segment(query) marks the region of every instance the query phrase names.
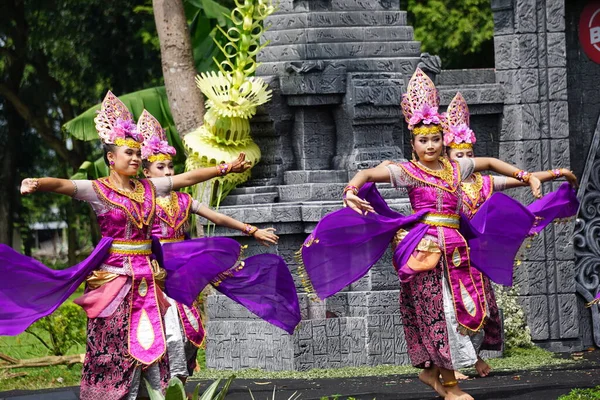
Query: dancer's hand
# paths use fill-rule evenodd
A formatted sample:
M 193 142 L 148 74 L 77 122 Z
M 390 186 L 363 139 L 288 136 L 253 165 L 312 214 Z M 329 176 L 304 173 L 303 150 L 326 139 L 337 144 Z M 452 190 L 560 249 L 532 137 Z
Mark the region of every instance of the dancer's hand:
M 256 240 L 262 245 L 268 247 L 272 244 L 277 244 L 279 237 L 273 233 L 277 230 L 274 228 L 267 228 L 265 229 L 260 229 L 256 231 L 253 235 Z
M 21 184 L 20 191 L 22 195 L 32 194 L 32 193 L 36 192 L 39 187 L 39 182 L 37 178 L 27 178 L 23 180 Z
M 237 158 L 237 159 L 231 162 L 232 165 L 231 172 L 236 173 L 240 173 L 244 172 L 252 167 L 252 162 L 250 161 L 245 161 L 246 155 L 244 152 L 241 152 Z
M 578 188 L 578 182 L 577 178 L 572 171 L 563 168 L 562 170 L 561 168 L 561 172 L 565 178 L 574 189 Z
M 344 200 L 344 206 L 350 207 L 353 210 L 360 214 L 366 215 L 370 212 L 375 214 L 375 210 L 372 207 L 368 201 L 362 199 L 350 191 L 348 191 Z
M 541 183 L 540 179 L 539 179 L 533 175 L 531 175 L 528 182 L 532 192 L 533 196 L 538 199 L 542 197 L 541 190 Z

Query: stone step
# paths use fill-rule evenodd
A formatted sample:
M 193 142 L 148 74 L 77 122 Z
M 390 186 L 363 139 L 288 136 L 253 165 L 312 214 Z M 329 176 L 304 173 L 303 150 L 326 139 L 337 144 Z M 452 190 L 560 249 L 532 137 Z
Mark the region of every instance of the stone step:
M 279 192 L 279 202 L 285 202 L 320 201 L 337 201 L 341 200 L 342 192 L 347 183 L 307 183 L 305 184 L 283 185 L 278 188 Z M 390 185 L 378 186 L 380 194 L 386 199 L 406 198 L 406 192 L 392 188 Z
M 379 0 L 284 0 L 282 1 L 278 1 L 278 5 L 282 11 L 291 11 L 300 12 L 304 11 L 317 12 L 327 10 L 339 11 L 350 10 L 360 10 L 369 11 L 395 9 L 400 9 L 400 0 L 387 0 L 383 1 Z
M 393 11 L 389 10 L 377 11 L 349 11 L 327 12 L 310 12 L 312 13 L 285 12 L 286 9 L 267 18 L 267 22 L 270 31 L 288 30 L 292 29 L 324 27 L 332 27 L 341 28 L 367 26 L 408 26 L 407 15 L 406 11 Z
M 389 42 L 414 41 L 414 31 L 412 27 L 408 26 L 368 26 L 366 27 L 330 27 L 308 28 L 267 31 L 264 35 L 264 40 L 270 41 L 269 46 L 314 43 L 362 42 Z
M 259 204 L 266 204 L 273 203 L 277 202 L 279 196 L 277 192 L 268 192 L 266 193 L 255 193 L 249 194 L 229 195 L 221 202 L 220 206 L 229 206 L 238 205 L 245 206 Z
M 362 42 L 326 43 L 291 44 L 277 45 L 270 45 L 263 49 L 258 56 L 260 60 L 296 61 L 296 60 L 335 59 L 355 58 L 390 57 L 419 57 L 421 52 L 421 43 L 416 41 L 370 42 L 366 41 Z
M 451 70 L 442 70 L 440 74 L 437 77 L 436 86 L 447 85 L 460 86 L 458 85 L 492 84 L 496 83 L 496 74 L 495 69 L 489 68 L 487 69 L 473 69 Z
M 345 170 L 306 170 L 304 171 L 288 171 L 284 173 L 284 181 L 286 185 L 302 184 L 309 183 L 346 183 L 348 180 L 348 172 Z
M 230 194 L 231 195 L 252 194 L 277 192 L 277 186 L 271 185 L 269 186 L 255 186 L 239 187 L 231 191 Z
M 360 58 L 332 59 L 321 59 L 326 62 L 333 68 L 344 68 L 348 72 L 401 72 L 410 75 L 416 68 L 420 60 L 419 56 L 413 57 L 382 57 Z M 289 61 L 278 61 L 268 60 L 263 57 L 258 57 L 261 63 L 257 69 L 257 76 L 288 75 L 286 68 Z M 320 60 L 310 60 L 314 62 Z

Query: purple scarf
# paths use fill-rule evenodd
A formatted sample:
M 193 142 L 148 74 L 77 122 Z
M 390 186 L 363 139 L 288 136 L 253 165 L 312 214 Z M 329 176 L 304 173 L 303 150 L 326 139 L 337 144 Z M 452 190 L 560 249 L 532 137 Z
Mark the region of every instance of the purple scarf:
M 321 299 L 331 296 L 362 277 L 384 254 L 397 230 L 409 228 L 410 232 L 395 250 L 394 257 L 397 266 L 404 265 L 427 230 L 428 225 L 418 222 L 424 212 L 419 212 L 406 217 L 390 209 L 373 184 L 369 183 L 362 187 L 358 195 L 371 203 L 377 214 L 361 215 L 348 208 L 333 212 L 324 217 L 304 243 L 300 253 L 308 284 Z M 578 205 L 574 190 L 565 182 L 558 190 L 526 207 L 504 194 L 497 193 L 484 203 L 472 220 L 462 216 L 460 231 L 467 240 L 470 250 L 471 264 L 496 282 L 505 285 L 512 285 L 514 258 L 526 237 L 542 229 L 554 218 L 565 218 L 575 215 Z

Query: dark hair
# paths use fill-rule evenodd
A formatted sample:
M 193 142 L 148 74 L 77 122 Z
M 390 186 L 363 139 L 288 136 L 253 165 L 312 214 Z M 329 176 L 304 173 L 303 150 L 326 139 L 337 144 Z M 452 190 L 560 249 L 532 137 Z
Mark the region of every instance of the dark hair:
M 142 162 L 142 168 L 145 169 L 149 169 L 152 164 L 153 163 L 146 159 L 143 159 Z
M 104 155 L 103 156 L 105 162 L 108 167 L 110 164 L 107 156 L 108 152 L 116 153 L 116 145 L 112 144 L 103 144 Z

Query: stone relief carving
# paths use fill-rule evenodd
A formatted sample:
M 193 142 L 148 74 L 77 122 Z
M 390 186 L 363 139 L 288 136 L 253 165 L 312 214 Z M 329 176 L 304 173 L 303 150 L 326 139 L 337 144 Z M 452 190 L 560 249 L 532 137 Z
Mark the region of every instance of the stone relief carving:
M 588 156 L 578 195 L 581 204 L 574 234 L 574 248 L 576 259 L 576 273 L 577 292 L 583 297 L 585 302 L 592 301 L 600 289 L 600 119 L 599 119 Z M 596 345 L 600 347 L 600 314 L 598 305 L 591 306 L 593 337 Z

